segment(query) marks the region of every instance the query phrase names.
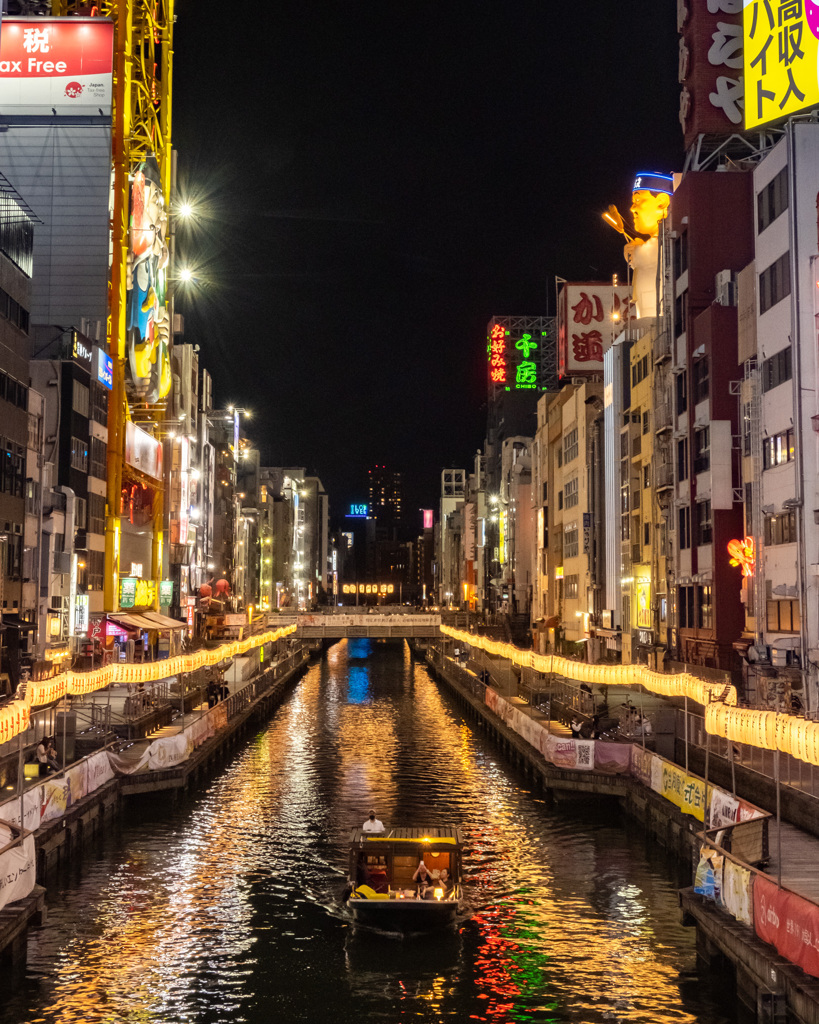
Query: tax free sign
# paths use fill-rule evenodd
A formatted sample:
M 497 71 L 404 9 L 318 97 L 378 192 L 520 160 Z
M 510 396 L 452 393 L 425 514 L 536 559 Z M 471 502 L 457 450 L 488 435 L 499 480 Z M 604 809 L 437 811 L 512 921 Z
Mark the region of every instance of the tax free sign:
M 102 18 L 4 18 L 0 24 L 0 103 L 4 114 L 91 115 L 110 116 L 112 97 L 113 45 L 113 23 Z

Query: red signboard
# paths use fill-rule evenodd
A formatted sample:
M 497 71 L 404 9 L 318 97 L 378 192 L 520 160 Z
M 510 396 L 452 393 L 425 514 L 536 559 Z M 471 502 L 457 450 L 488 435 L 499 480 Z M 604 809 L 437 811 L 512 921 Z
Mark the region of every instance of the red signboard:
M 0 90 L 5 114 L 45 113 L 110 115 L 112 94 L 113 50 L 113 22 L 99 18 L 35 18 L 4 18 L 0 30 Z
M 757 875 L 754 880 L 753 898 L 754 908 L 754 927 L 759 938 L 775 947 L 781 955 L 814 977 L 819 977 L 819 907 L 792 893 L 782 890 L 762 875 Z
M 743 130 L 743 69 L 742 0 L 700 0 L 695 3 L 678 3 L 678 29 L 680 33 L 679 80 L 682 86 L 679 115 L 687 149 L 700 134 L 729 134 Z
M 560 377 L 585 376 L 603 373 L 603 354 L 630 319 L 636 316 L 630 296 L 630 286 L 601 282 L 571 282 L 562 285 L 558 305 L 558 369 Z

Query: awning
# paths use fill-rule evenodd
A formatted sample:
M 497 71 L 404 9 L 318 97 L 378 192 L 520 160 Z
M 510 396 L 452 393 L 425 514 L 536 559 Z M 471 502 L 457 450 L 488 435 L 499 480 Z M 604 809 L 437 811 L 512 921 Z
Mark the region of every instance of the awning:
M 537 620 L 537 625 L 543 628 L 556 628 L 560 623 L 560 617 L 555 615 Z
M 147 611 L 141 616 L 152 622 L 152 628 L 159 628 L 165 630 L 183 630 L 188 628 L 187 622 L 177 620 L 153 611 Z
M 135 613 L 111 613 L 107 617 L 116 623 L 131 629 L 142 630 L 158 630 L 158 624 L 152 621 L 143 615 Z

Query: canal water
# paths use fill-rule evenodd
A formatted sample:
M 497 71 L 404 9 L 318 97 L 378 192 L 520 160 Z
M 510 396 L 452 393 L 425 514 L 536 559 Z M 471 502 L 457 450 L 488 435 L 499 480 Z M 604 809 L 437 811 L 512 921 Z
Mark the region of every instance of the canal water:
M 510 1022 L 735 1024 L 733 993 L 695 972 L 694 932 L 679 925 L 674 864 L 650 848 L 641 829 L 592 803 L 574 811 L 552 808 L 472 725 L 403 644 L 360 640 L 337 642 L 298 682 L 268 724 L 200 792 L 175 804 L 165 795 L 128 806 L 128 816 L 79 865 L 48 883 L 49 924 L 31 933 L 26 973 L 2 984 L 0 1024 L 210 1022 L 345 1024 L 349 1022 Z M 459 823 L 467 839 L 464 912 L 454 933 L 402 940 L 353 930 L 341 906 L 348 830 L 360 825 L 372 807 L 387 826 Z

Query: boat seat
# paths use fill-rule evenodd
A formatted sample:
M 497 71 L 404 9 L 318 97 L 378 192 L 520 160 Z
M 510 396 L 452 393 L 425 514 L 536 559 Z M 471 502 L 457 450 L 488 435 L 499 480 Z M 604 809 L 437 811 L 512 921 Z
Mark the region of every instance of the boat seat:
M 368 885 L 364 884 L 356 888 L 353 895 L 361 898 L 370 899 L 389 899 L 389 893 L 378 893 Z

